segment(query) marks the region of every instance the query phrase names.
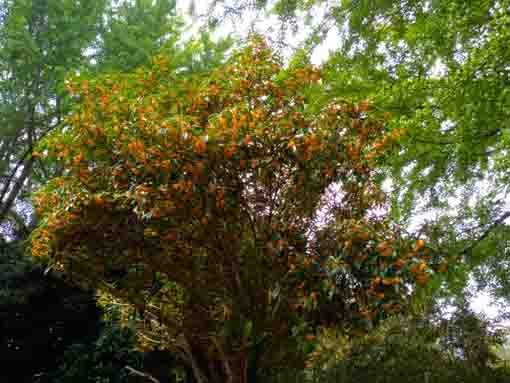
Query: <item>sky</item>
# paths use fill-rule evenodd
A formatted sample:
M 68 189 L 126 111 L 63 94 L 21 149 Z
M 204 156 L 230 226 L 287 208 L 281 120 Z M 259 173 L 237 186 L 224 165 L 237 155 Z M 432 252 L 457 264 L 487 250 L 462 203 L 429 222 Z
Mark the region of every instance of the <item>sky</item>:
M 278 21 L 275 16 L 265 17 L 255 12 L 244 13 L 242 19 L 232 17 L 221 24 L 214 36 L 219 37 L 233 36 L 242 38 L 247 36 L 252 29 L 267 35 L 276 37 L 278 32 Z M 192 26 L 187 32 L 185 37 L 190 38 L 204 25 L 205 18 L 210 15 L 210 8 L 211 0 L 177 0 L 177 10 Z M 331 51 L 338 49 L 342 45 L 337 28 L 333 26 L 322 43 L 316 47 L 312 53 L 311 60 L 313 64 L 319 65 L 327 59 Z M 499 311 L 497 302 L 485 292 L 479 290 L 474 296 L 470 303 L 473 310 L 477 313 L 493 319 L 498 316 Z M 292 49 L 298 46 L 310 30 L 309 26 L 300 23 L 297 33 L 287 32 L 285 41 L 288 45 L 288 49 L 284 49 L 283 56 L 287 58 L 292 54 Z M 413 225 L 417 227 L 419 223 L 434 216 L 434 212 L 427 212 L 416 219 Z M 435 66 L 432 76 L 440 76 L 444 74 L 444 67 L 438 62 Z M 319 9 L 313 16 L 313 25 L 317 25 L 324 18 Z M 196 17 L 190 18 L 189 13 L 191 3 Z M 236 0 L 225 0 L 224 2 L 227 6 Z M 455 201 L 451 200 L 451 205 L 455 207 Z M 505 323 L 510 326 L 510 321 Z
M 244 38 L 253 30 L 264 33 L 267 36 L 271 36 L 276 39 L 279 31 L 279 23 L 277 18 L 274 14 L 269 17 L 261 12 L 250 11 L 243 14 L 243 18 L 234 17 L 230 17 L 223 21 L 218 29 L 215 33 L 215 37 L 221 37 L 232 36 Z M 177 7 L 178 11 L 192 26 L 185 36 L 192 37 L 200 27 L 205 25 L 205 19 L 211 16 L 210 9 L 211 0 L 177 0 Z M 288 48 L 283 50 L 284 57 L 288 58 L 296 47 L 298 47 L 312 27 L 320 23 L 325 13 L 319 9 L 312 11 L 312 23 L 310 27 L 301 22 L 298 25 L 299 34 L 287 30 L 285 42 Z M 332 27 L 323 43 L 318 46 L 313 52 L 311 58 L 312 63 L 318 65 L 323 62 L 328 57 L 329 51 L 338 48 L 340 41 L 336 33 L 336 27 Z M 189 17 L 190 3 L 195 3 L 192 7 L 194 11 L 195 17 Z M 217 16 L 222 15 L 222 8 L 220 8 L 212 15 Z M 234 0 L 225 0 L 224 3 L 228 5 L 237 2 Z

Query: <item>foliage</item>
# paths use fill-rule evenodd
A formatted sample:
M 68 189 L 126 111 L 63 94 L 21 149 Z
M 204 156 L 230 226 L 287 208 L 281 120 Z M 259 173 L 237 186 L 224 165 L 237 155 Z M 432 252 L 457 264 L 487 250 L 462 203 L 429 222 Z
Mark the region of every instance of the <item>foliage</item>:
M 181 34 L 183 23 L 175 14 L 175 5 L 173 1 L 118 1 L 92 0 L 84 4 L 75 1 L 49 0 L 24 0 L 20 1 L 2 0 L 0 6 L 3 12 L 0 27 L 0 101 L 0 224 L 5 240 L 25 240 L 37 223 L 31 204 L 27 198 L 28 194 L 51 178 L 60 174 L 62 169 L 31 155 L 39 141 L 60 124 L 68 113 L 72 101 L 65 91 L 64 80 L 66 75 L 86 71 L 101 73 L 116 70 L 127 70 L 149 62 L 153 55 L 160 53 L 173 57 L 174 70 L 198 71 L 212 68 L 223 61 L 225 52 L 232 42 L 228 39 L 213 42 L 207 32 L 198 33 L 194 41 L 182 41 Z
M 37 143 L 57 126 L 68 113 L 71 100 L 64 90 L 64 78 L 69 73 L 92 71 L 97 73 L 120 68 L 131 68 L 146 62 L 159 51 L 175 56 L 175 70 L 195 71 L 213 67 L 223 60 L 224 52 L 230 45 L 230 40 L 214 43 L 207 33 L 201 33 L 195 41 L 177 43 L 183 25 L 177 18 L 168 16 L 173 12 L 171 1 L 165 7 L 163 2 L 138 2 L 127 4 L 98 0 L 82 2 L 55 0 L 1 0 L 0 5 L 0 209 L 0 299 L 2 322 L 2 361 L 7 363 L 11 360 L 27 365 L 24 373 L 28 374 L 51 369 L 63 347 L 76 340 L 88 326 L 81 326 L 79 319 L 72 322 L 77 328 L 71 329 L 69 319 L 78 312 L 83 315 L 82 308 L 68 307 L 79 294 L 50 273 L 44 277 L 42 268 L 19 254 L 26 248 L 26 239 L 38 221 L 27 195 L 52 177 L 61 174 L 61 168 L 31 155 Z M 92 311 L 77 319 L 88 318 L 91 326 L 95 324 Z M 32 363 L 30 352 L 43 354 Z M 139 49 L 142 39 L 145 43 L 142 54 Z M 125 57 L 126 46 L 133 48 Z M 16 379 L 24 379 L 23 374 L 17 373 Z M 31 308 L 37 312 L 29 315 Z M 202 64 L 196 60 L 208 60 Z
M 122 70 L 131 70 L 150 61 L 151 57 L 160 51 L 165 46 L 172 50 L 179 39 L 183 24 L 176 15 L 175 0 L 160 0 L 154 1 L 138 0 L 133 2 L 129 1 L 111 2 L 104 15 L 103 23 L 94 47 L 95 53 L 92 57 L 99 71 Z
M 407 315 L 401 315 L 386 320 L 373 332 L 365 337 L 356 339 L 340 338 L 340 347 L 334 347 L 329 334 L 320 340 L 320 345 L 312 355 L 311 363 L 313 367 L 310 381 L 353 382 L 365 381 L 384 382 L 414 382 L 418 381 L 438 383 L 451 381 L 474 382 L 506 382 L 510 376 L 510 370 L 503 368 L 493 368 L 495 359 L 489 364 L 490 349 L 502 342 L 501 334 L 489 329 L 489 322 L 475 315 L 465 308 L 459 308 L 449 320 L 437 312 L 423 313 L 418 317 Z M 331 356 L 331 350 L 336 350 L 336 357 Z
M 95 305 L 93 294 L 81 291 L 70 285 L 53 273 L 47 272 L 27 258 L 14 253 L 4 253 L 0 259 L 0 360 L 3 365 L 22 365 L 24 369 L 11 368 L 0 371 L 1 380 L 36 383 L 75 382 L 146 382 L 141 377 L 129 371 L 125 366 L 132 367 L 138 371 L 151 375 L 161 380 L 170 378 L 180 366 L 170 354 L 153 352 L 145 354 L 135 349 L 135 335 L 129 326 L 120 327 L 116 324 L 118 316 L 114 307 L 108 306 L 103 313 L 105 320 L 101 321 L 101 309 Z
M 33 236 L 32 254 L 51 258 L 55 265 L 85 286 L 99 288 L 134 305 L 140 313 L 150 315 L 166 329 L 168 347 L 173 346 L 194 369 L 197 380 L 204 373 L 213 381 L 227 378 L 244 380 L 250 358 L 258 369 L 302 362 L 296 336 L 304 337 L 309 325 L 340 323 L 346 331 L 355 332 L 398 310 L 408 291 L 406 280 L 426 284 L 435 271 L 445 270 L 441 259 L 430 253 L 423 240 L 409 243 L 383 215 L 386 199 L 374 182 L 374 167 L 399 136 L 385 134 L 382 116 L 372 115 L 368 103 L 356 105 L 334 101 L 324 108 L 317 108 L 313 101 L 321 91 L 319 70 L 303 62 L 284 70 L 278 58 L 257 38 L 222 67 L 205 75 L 171 72 L 165 57 L 156 57 L 150 67 L 129 74 L 105 76 L 93 79 L 76 77 L 68 83 L 68 89 L 81 100 L 61 131 L 46 139 L 38 151 L 60 162 L 65 171 L 37 193 L 34 200 L 42 222 Z M 196 357 L 206 362 L 197 367 Z
M 96 335 L 99 330 L 100 313 L 94 302 L 94 297 L 66 283 L 51 273 L 45 274 L 42 268 L 33 264 L 31 260 L 14 253 L 4 253 L 0 258 L 0 361 L 3 366 L 23 366 L 23 368 L 2 368 L 0 375 L 1 381 L 33 382 L 33 376 L 37 375 L 41 376 L 55 368 L 57 361 L 68 346 L 75 341 Z
M 260 41 L 237 53 L 223 65 L 231 40 L 215 43 L 207 31 L 187 42 L 181 42 L 182 21 L 176 16 L 174 0 L 103 1 L 0 0 L 0 216 L 2 253 L 0 291 L 4 354 L 12 360 L 21 360 L 32 350 L 51 358 L 76 336 L 65 330 L 56 308 L 66 299 L 69 286 L 42 276 L 41 269 L 16 254 L 36 225 L 32 251 L 85 287 L 97 289 L 101 304 L 120 308 L 119 324 L 137 324 L 137 343 L 144 348 L 163 347 L 173 351 L 196 372 L 214 381 L 266 378 L 295 379 L 391 380 L 474 381 L 507 379 L 491 368 L 491 348 L 499 341 L 487 323 L 467 310 L 459 310 L 453 319 L 426 323 L 399 316 L 399 323 L 387 318 L 403 309 L 411 293 L 427 293 L 431 299 L 462 293 L 470 275 L 498 296 L 509 297 L 508 164 L 508 44 L 510 3 L 506 1 L 424 1 L 355 0 L 329 3 L 322 0 L 216 2 L 241 21 L 249 8 L 269 10 L 294 32 L 310 30 L 311 34 L 287 67 Z M 63 379 L 124 379 L 107 368 L 124 364 L 98 342 L 87 341 L 73 348 L 59 373 Z M 320 70 L 308 64 L 311 50 L 335 32 L 342 42 Z M 141 366 L 122 330 L 107 325 L 101 344 L 118 347 L 135 366 Z M 27 314 L 43 303 L 51 307 L 32 340 L 25 336 L 31 324 Z M 412 242 L 404 232 L 424 212 L 432 218 L 420 226 Z M 391 203 L 380 190 L 385 176 L 392 179 L 391 218 L 386 215 Z M 36 216 L 26 195 L 52 179 L 36 196 L 38 211 Z M 447 290 L 435 273 L 448 271 Z M 30 342 L 51 343 L 51 352 Z M 301 371 L 306 363 L 319 369 Z M 322 357 L 330 350 L 336 359 Z M 414 289 L 414 282 L 429 288 Z
M 493 365 L 497 362 L 498 357 L 494 350 L 505 342 L 505 333 L 501 328 L 497 328 L 495 321 L 490 321 L 476 314 L 469 309 L 465 302 L 460 302 L 460 306 L 448 320 L 443 319 L 440 324 L 442 336 L 439 342 L 442 348 L 454 356 L 463 360 L 473 369 L 480 372 L 486 370 L 489 366 Z
M 27 277 L 38 272 L 38 270 L 34 265 L 30 258 L 21 256 L 18 249 L 14 246 L 10 246 L 10 244 L 1 244 L 3 245 L 0 249 L 0 301 L 2 305 L 26 304 L 29 298 L 40 289 L 39 283 L 27 283 Z
M 130 372 L 124 366 L 129 366 L 139 370 L 143 369 L 143 359 L 141 354 L 134 351 L 134 334 L 126 328 L 122 328 L 112 324 L 105 324 L 100 336 L 93 341 L 73 344 L 68 348 L 58 368 L 52 373 L 44 377 L 43 382 L 62 383 L 70 382 L 118 383 L 131 382 L 135 380 L 130 377 Z
M 462 262 L 449 288 L 459 293 L 459 280 L 467 281 L 470 272 L 474 272 L 480 283 L 488 279 L 493 293 L 506 298 L 510 296 L 506 275 L 497 265 L 502 263 L 506 266 L 508 253 L 500 250 L 508 245 L 508 225 L 510 214 L 506 203 L 508 191 L 508 113 L 510 102 L 508 89 L 510 52 L 508 48 L 510 2 L 506 1 L 437 1 L 349 0 L 340 2 L 283 0 L 274 2 L 242 1 L 224 9 L 245 11 L 245 7 L 261 8 L 279 16 L 284 29 L 286 25 L 299 26 L 299 32 L 307 36 L 300 48 L 309 53 L 323 43 L 340 42 L 331 48 L 324 75 L 328 93 L 322 98 L 326 102 L 332 97 L 343 97 L 356 102 L 368 99 L 393 116 L 387 127 L 392 130 L 406 128 L 408 133 L 399 140 L 402 149 L 386 159 L 387 173 L 391 179 L 393 191 L 392 216 L 405 227 L 420 225 L 421 234 L 427 236 L 435 248 Z
M 509 52 L 506 42 L 508 38 L 510 4 L 506 1 L 448 1 L 378 2 L 362 1 L 354 7 L 355 2 L 346 2 L 333 12 L 338 25 L 347 21 L 350 27 L 343 48 L 330 59 L 332 93 L 345 92 L 346 81 L 353 86 L 347 90 L 354 99 L 368 97 L 394 115 L 389 127 L 395 129 L 405 126 L 409 133 L 400 141 L 402 150 L 388 161 L 394 183 L 393 216 L 407 224 L 421 214 L 426 214 L 430 217 L 420 229 L 441 251 L 459 255 L 465 262 L 464 273 L 475 270 L 479 281 L 492 280 L 493 292 L 507 297 L 506 278 L 496 264 L 504 264 L 507 255 L 501 249 L 508 240 L 508 207 L 505 202 L 508 191 L 508 127 L 506 114 L 510 103 L 507 93 Z
M 43 137 L 59 123 L 65 110 L 65 104 L 60 87 L 66 72 L 79 66 L 84 60 L 84 50 L 95 37 L 95 31 L 105 5 L 103 0 L 91 1 L 84 4 L 73 1 L 49 0 L 3 0 L 0 6 L 3 11 L 0 27 L 0 66 L 1 70 L 0 85 L 0 97 L 1 101 L 0 114 L 0 172 L 1 176 L 0 197 L 0 223 L 10 222 L 15 229 L 2 234 L 25 239 L 35 224 L 27 198 L 27 194 L 40 180 L 48 170 L 41 167 L 36 158 L 31 155 L 39 139 Z M 87 28 L 76 28 L 77 25 L 87 25 Z

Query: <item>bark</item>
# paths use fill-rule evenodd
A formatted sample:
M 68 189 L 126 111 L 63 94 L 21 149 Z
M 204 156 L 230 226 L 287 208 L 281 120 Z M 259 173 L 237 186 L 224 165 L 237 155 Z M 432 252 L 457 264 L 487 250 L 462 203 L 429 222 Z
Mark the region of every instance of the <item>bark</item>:
M 32 169 L 34 162 L 34 157 L 31 158 L 25 162 L 21 175 L 18 177 L 0 208 L 0 222 L 2 222 L 6 217 L 13 205 L 22 188 L 25 181 L 31 174 Z
M 224 378 L 213 382 L 216 383 L 248 383 L 248 350 L 245 343 L 245 338 L 241 339 L 241 345 L 237 350 L 227 353 L 225 351 L 219 342 L 217 338 L 212 338 L 212 340 L 218 350 L 221 361 L 223 376 Z M 212 377 L 214 372 L 210 370 L 210 374 Z
M 231 383 L 247 383 L 248 362 L 247 353 L 245 349 L 243 348 L 236 353 L 233 357 L 233 359 L 231 362 L 231 371 L 233 375 L 232 378 Z
M 177 345 L 182 352 L 180 354 L 187 364 L 191 366 L 196 383 L 206 383 L 207 379 L 205 375 L 200 368 L 197 362 L 192 353 L 190 344 L 182 333 L 177 340 Z

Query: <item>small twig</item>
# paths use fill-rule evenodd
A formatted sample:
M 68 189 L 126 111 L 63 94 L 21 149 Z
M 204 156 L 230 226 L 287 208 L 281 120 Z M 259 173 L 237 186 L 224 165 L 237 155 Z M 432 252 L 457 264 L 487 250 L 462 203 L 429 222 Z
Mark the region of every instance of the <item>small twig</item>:
M 135 375 L 143 377 L 149 380 L 154 383 L 161 383 L 160 381 L 149 374 L 139 371 L 130 366 L 126 365 L 125 368 L 126 369 L 133 375 Z

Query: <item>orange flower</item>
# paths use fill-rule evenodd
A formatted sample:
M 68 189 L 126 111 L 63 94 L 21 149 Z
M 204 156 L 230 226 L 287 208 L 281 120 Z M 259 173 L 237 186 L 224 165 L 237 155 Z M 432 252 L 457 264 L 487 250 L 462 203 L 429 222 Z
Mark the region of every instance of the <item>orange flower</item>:
M 311 341 L 315 341 L 316 340 L 316 336 L 311 334 L 309 334 L 305 336 L 305 340 L 311 342 Z
M 206 151 L 206 143 L 204 139 L 200 138 L 199 138 L 195 140 L 194 147 L 195 152 L 200 154 Z
M 369 104 L 368 100 L 363 100 L 358 106 L 358 111 L 361 112 L 367 112 L 369 109 Z
M 376 292 L 375 294 L 376 298 L 381 300 L 384 299 L 385 294 L 382 292 Z
M 231 159 L 234 155 L 237 150 L 237 147 L 234 145 L 230 146 L 232 147 L 226 148 L 224 150 L 224 155 L 229 159 Z
M 100 196 L 96 196 L 94 200 L 95 204 L 99 206 L 103 206 L 105 204 L 105 200 Z
M 407 262 L 404 259 L 400 258 L 398 259 L 394 262 L 394 264 L 395 268 L 400 269 L 405 266 Z
M 419 273 L 423 271 L 427 268 L 427 265 L 424 263 L 417 263 L 419 264 L 414 264 L 410 269 L 411 272 L 415 273 Z
M 376 151 L 372 151 L 370 152 L 365 156 L 366 160 L 372 160 L 373 158 L 377 156 L 377 152 Z
M 225 118 L 224 117 L 220 117 L 218 121 L 220 125 L 220 127 L 222 130 L 226 130 L 227 128 L 227 122 Z
M 151 210 L 151 214 L 152 218 L 153 218 L 157 219 L 161 217 L 161 209 L 157 207 L 156 207 L 152 209 Z
M 400 282 L 401 281 L 399 277 L 394 277 L 392 278 L 384 278 L 382 282 L 384 286 L 385 285 L 388 286 L 390 285 L 399 284 Z
M 400 136 L 401 134 L 400 129 L 393 129 L 391 133 L 391 137 L 393 140 L 397 140 Z
M 387 248 L 380 252 L 380 255 L 384 257 L 388 257 L 392 255 L 393 255 L 393 251 L 394 251 L 392 247 L 387 247 Z
M 162 238 L 169 241 L 175 241 L 177 238 L 177 232 L 175 231 L 170 231 Z
M 374 146 L 375 149 L 379 149 L 383 147 L 384 145 L 384 143 L 382 142 L 377 142 Z
M 423 285 L 427 284 L 430 279 L 430 277 L 429 275 L 424 273 L 421 273 L 416 276 L 416 281 L 419 285 Z
M 225 202 L 223 196 L 217 196 L 216 203 L 216 207 L 219 209 L 223 209 L 225 205 Z
M 422 249 L 425 245 L 425 241 L 421 239 L 420 239 L 416 241 L 415 249 L 418 250 Z
M 81 164 L 79 163 L 83 160 L 84 156 L 83 153 L 80 152 L 80 153 L 73 158 L 73 164 L 76 165 Z
M 364 231 L 363 231 L 359 233 L 358 237 L 363 240 L 368 240 L 370 236 L 368 232 Z
M 252 137 L 251 139 L 250 135 L 246 135 L 243 140 L 244 145 L 248 145 L 252 143 Z

